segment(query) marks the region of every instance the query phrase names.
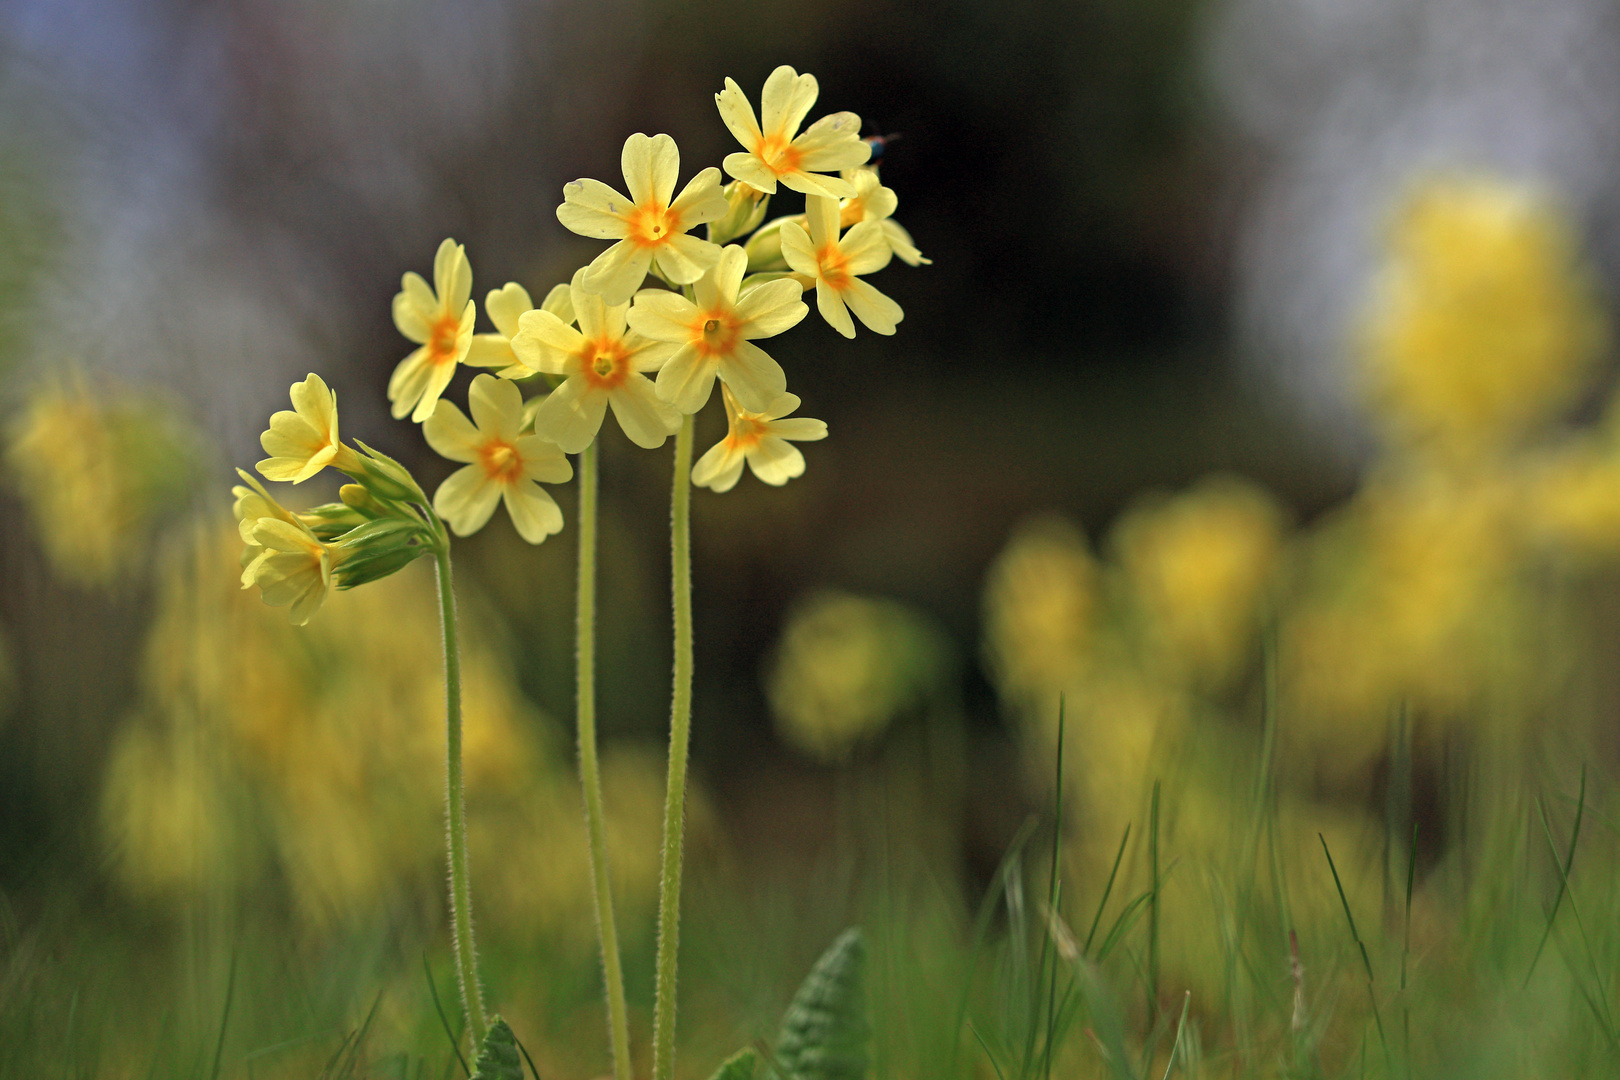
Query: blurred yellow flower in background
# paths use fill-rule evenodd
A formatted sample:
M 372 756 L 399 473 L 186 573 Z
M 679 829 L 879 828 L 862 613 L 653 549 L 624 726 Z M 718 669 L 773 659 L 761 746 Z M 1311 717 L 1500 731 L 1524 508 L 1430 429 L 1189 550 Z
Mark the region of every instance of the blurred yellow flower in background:
M 116 403 L 93 396 L 81 377 L 70 377 L 36 386 L 8 433 L 5 460 L 9 478 L 29 510 L 53 569 L 65 579 L 80 585 L 107 585 L 124 573 L 144 564 L 150 538 L 162 510 L 183 500 L 200 455 L 193 436 L 156 402 L 121 400 Z
M 1204 479 L 1184 493 L 1175 496 L 1151 495 L 1137 502 L 1115 526 L 1110 539 L 1139 618 L 1141 631 L 1156 655 L 1173 672 L 1209 688 L 1228 684 L 1252 653 L 1270 584 L 1284 546 L 1283 511 L 1274 498 L 1252 483 L 1234 476 L 1218 475 Z
M 1608 341 L 1608 326 L 1578 252 L 1570 225 L 1557 206 L 1533 189 L 1489 177 L 1459 175 L 1433 177 L 1416 186 L 1394 220 L 1386 263 L 1378 279 L 1359 344 L 1373 406 L 1399 443 L 1428 448 L 1448 458 L 1466 459 L 1509 446 L 1571 405 Z
M 831 763 L 845 759 L 860 745 L 874 740 L 899 716 L 938 701 L 950 669 L 951 652 L 947 637 L 925 614 L 897 601 L 863 597 L 835 591 L 820 591 L 801 600 L 790 613 L 767 667 L 766 690 L 777 729 L 786 742 L 811 756 Z
M 1080 530 L 1064 517 L 1044 515 L 1020 523 L 988 572 L 984 598 L 984 656 L 1003 695 L 1023 707 L 1049 700 L 1054 706 L 1058 692 L 1076 687 L 1090 669 L 1102 606 L 1099 569 Z

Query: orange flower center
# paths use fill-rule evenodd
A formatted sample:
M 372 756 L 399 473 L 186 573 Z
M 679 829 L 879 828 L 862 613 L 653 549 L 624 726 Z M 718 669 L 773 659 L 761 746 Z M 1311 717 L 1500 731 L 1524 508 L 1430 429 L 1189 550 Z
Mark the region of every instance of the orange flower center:
M 864 200 L 858 196 L 853 198 L 846 200 L 840 209 L 840 216 L 839 223 L 841 229 L 846 229 L 853 225 L 862 221 L 865 213 Z
M 836 244 L 829 242 L 816 252 L 820 279 L 833 289 L 840 292 L 848 288 L 853 278 L 847 269 L 849 261 Z
M 631 373 L 629 360 L 621 339 L 604 337 L 594 340 L 587 339 L 580 355 L 582 375 L 589 387 L 611 390 L 621 385 Z
M 427 344 L 428 353 L 427 360 L 430 365 L 437 366 L 444 363 L 454 361 L 461 320 L 457 314 L 447 313 L 432 324 Z
M 490 479 L 509 484 L 521 478 L 523 467 L 523 461 L 515 446 L 501 439 L 491 439 L 482 446 L 479 451 L 480 464 Z
M 724 310 L 713 310 L 699 314 L 700 318 L 692 324 L 695 331 L 691 341 L 703 358 L 730 356 L 741 337 L 741 323 L 732 312 Z
M 668 243 L 670 239 L 684 231 L 681 227 L 681 215 L 657 202 L 652 202 L 634 207 L 626 215 L 628 230 L 626 238 L 636 245 L 646 248 L 654 248 Z
M 766 423 L 752 417 L 733 414 L 731 418 L 730 429 L 726 441 L 732 449 L 745 451 L 753 448 L 767 431 Z
M 802 152 L 796 147 L 781 132 L 763 136 L 752 152 L 778 176 L 801 171 Z

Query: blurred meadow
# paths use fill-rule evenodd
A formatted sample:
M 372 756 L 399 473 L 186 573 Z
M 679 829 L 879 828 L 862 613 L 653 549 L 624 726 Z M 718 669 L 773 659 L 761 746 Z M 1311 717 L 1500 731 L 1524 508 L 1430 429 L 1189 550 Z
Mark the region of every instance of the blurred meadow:
M 929 266 L 890 265 L 876 281 L 906 312 L 897 334 L 843 340 L 816 315 L 771 344 L 807 414 L 827 421 L 800 478 L 692 493 L 696 669 L 677 1073 L 702 1079 L 739 1046 L 773 1046 L 793 992 L 845 927 L 863 928 L 859 1065 L 805 1067 L 796 1080 L 1046 1080 L 1051 1077 L 1556 1077 L 1620 1075 L 1620 400 L 1620 19 L 1602 0 L 1151 0 L 738 3 L 356 0 L 15 0 L 0 9 L 0 1077 L 460 1076 L 445 896 L 443 678 L 432 574 L 424 564 L 327 602 L 304 627 L 245 590 L 230 491 L 288 385 L 318 370 L 342 400 L 345 430 L 405 463 L 431 490 L 454 469 L 388 409 L 383 387 L 409 347 L 391 323 L 389 297 L 447 235 L 466 245 L 478 296 L 513 280 L 540 298 L 598 252 L 555 220 L 565 182 L 616 175 L 628 134 L 669 132 L 689 174 L 737 149 L 710 103 L 728 76 L 754 95 L 779 63 L 817 75 L 820 111 L 852 110 L 884 144 L 880 176 Z M 468 830 L 485 985 L 545 1080 L 611 1072 L 574 733 L 574 489 L 555 485 L 564 530 L 531 547 L 503 514 L 455 548 L 465 679 Z M 669 694 L 669 448 L 640 454 L 609 424 L 603 434 L 597 661 L 607 826 L 638 1076 L 648 1074 Z M 714 407 L 696 419 L 702 449 L 724 431 Z M 328 473 L 288 500 L 335 497 Z M 805 209 L 784 189 L 772 215 Z

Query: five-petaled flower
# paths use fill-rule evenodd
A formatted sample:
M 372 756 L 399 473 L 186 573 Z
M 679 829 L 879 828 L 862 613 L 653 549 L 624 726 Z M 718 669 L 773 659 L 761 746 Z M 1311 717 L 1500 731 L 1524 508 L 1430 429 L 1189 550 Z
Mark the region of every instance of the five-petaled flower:
M 782 393 L 763 412 L 744 411 L 729 390 L 722 387 L 729 428 L 727 436 L 709 450 L 695 464 L 691 474 L 692 484 L 719 492 L 729 491 L 737 483 L 746 462 L 761 481 L 779 486 L 804 473 L 805 465 L 803 454 L 786 440 L 811 441 L 826 438 L 828 428 L 823 421 L 810 418 L 785 418 L 799 407 L 801 399 L 790 393 Z
M 483 373 L 473 379 L 469 393 L 470 420 L 451 402 L 441 401 L 422 429 L 425 439 L 436 452 L 449 460 L 468 463 L 445 480 L 434 496 L 434 508 L 459 537 L 473 534 L 489 520 L 497 502 L 503 500 L 521 537 L 535 545 L 562 528 L 561 510 L 536 481 L 559 484 L 572 478 L 572 468 L 557 445 L 535 435 L 520 435 L 524 409 L 521 393 L 514 384 Z
M 619 241 L 598 255 L 585 272 L 584 287 L 612 304 L 628 302 L 656 259 L 660 274 L 677 285 L 694 282 L 719 259 L 719 246 L 688 234 L 689 229 L 724 216 L 730 207 L 720 188 L 720 171 L 712 167 L 701 170 L 671 202 L 679 170 L 679 153 L 673 139 L 664 133 L 651 137 L 637 132 L 625 140 L 621 163 L 630 198 L 608 185 L 587 177 L 564 186 L 564 201 L 557 209 L 557 218 L 568 229 L 583 236 Z
M 290 618 L 295 625 L 304 625 L 321 606 L 331 585 L 333 569 L 341 556 L 340 550 L 321 541 L 304 523 L 289 515 L 260 490 L 255 494 L 238 487 L 238 513 L 256 511 L 261 498 L 281 514 L 241 519 L 239 527 L 247 544 L 241 578 L 242 589 L 258 585 L 263 601 L 270 606 L 291 605 Z
M 810 74 L 799 75 L 790 65 L 776 67 L 764 85 L 758 122 L 749 100 L 734 80 L 726 78 L 724 89 L 715 96 L 722 119 L 747 152 L 729 154 L 722 163 L 727 174 L 766 193 L 775 194 L 778 183 L 799 192 L 837 198 L 855 195 L 853 184 L 839 177 L 820 175 L 861 165 L 868 160 L 872 147 L 860 138 L 860 118 L 852 112 L 838 112 L 819 119 L 801 134 L 798 128 L 819 94 L 817 80 Z
M 908 231 L 891 217 L 898 205 L 898 197 L 894 191 L 882 185 L 874 168 L 857 168 L 844 171 L 843 176 L 854 185 L 855 195 L 840 202 L 840 227 L 847 228 L 861 222 L 878 222 L 896 257 L 911 266 L 928 265 L 933 261 L 922 256 Z
M 840 238 L 838 230 L 840 212 L 836 201 L 816 196 L 805 197 L 809 232 L 792 220 L 781 226 L 782 255 L 794 271 L 815 278 L 817 307 L 826 321 L 848 339 L 856 336 L 851 311 L 870 329 L 881 334 L 893 334 L 904 313 L 898 304 L 858 276 L 884 268 L 894 253 L 878 221 L 865 221 L 855 224 Z
M 571 284 L 571 307 L 580 327 L 576 329 L 548 310 L 524 312 L 512 346 L 520 363 L 529 370 L 566 377 L 539 405 L 534 414 L 534 431 L 569 453 L 582 452 L 596 436 L 609 404 L 630 441 L 647 449 L 658 447 L 680 427 L 680 413 L 658 397 L 652 382 L 642 373 L 659 369 L 677 347 L 671 343 L 652 340 L 626 328 L 627 304 L 611 305 L 583 288 L 581 270 Z
M 786 388 L 785 374 L 779 364 L 751 341 L 781 333 L 800 322 L 808 312 L 799 282 L 784 278 L 763 283 L 738 296 L 747 261 L 743 248 L 730 244 L 715 267 L 696 282 L 693 291 L 696 303 L 670 291 L 647 289 L 638 293 L 628 315 L 628 324 L 645 337 L 679 346 L 659 371 L 655 386 L 659 396 L 684 414 L 697 413 L 708 400 L 716 376 L 730 386 L 745 409 L 766 410 Z
M 259 462 L 256 467 L 267 479 L 298 483 L 315 475 L 329 465 L 350 473 L 361 467 L 358 455 L 339 441 L 338 418 L 334 394 L 317 374 L 310 373 L 303 382 L 291 385 L 290 398 L 295 409 L 278 411 L 271 416 L 269 429 L 261 434 L 261 446 L 271 457 Z
M 402 334 L 420 346 L 396 367 L 386 390 L 395 420 L 410 414 L 413 422 L 422 422 L 432 415 L 437 401 L 452 378 L 458 364 L 467 357 L 471 344 L 476 310 L 471 298 L 472 272 L 464 248 L 447 238 L 435 254 L 433 288 L 414 272 L 407 272 L 402 278 L 402 291 L 394 297 L 392 310 L 395 324 Z

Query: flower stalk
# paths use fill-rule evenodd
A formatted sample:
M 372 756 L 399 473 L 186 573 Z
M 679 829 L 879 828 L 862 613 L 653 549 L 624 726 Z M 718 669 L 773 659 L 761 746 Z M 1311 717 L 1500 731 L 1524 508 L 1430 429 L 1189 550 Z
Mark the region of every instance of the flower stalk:
M 653 1080 L 672 1080 L 674 1068 L 674 1038 L 680 898 L 683 856 L 684 808 L 691 711 L 693 668 L 693 634 L 691 596 L 690 530 L 691 472 L 694 432 L 693 415 L 686 415 L 676 439 L 671 508 L 671 537 L 674 644 L 674 674 L 663 838 L 655 1003 Z
M 576 623 L 577 736 L 581 782 L 584 797 L 596 918 L 601 947 L 615 1080 L 631 1080 L 631 1063 L 626 1001 L 611 891 L 596 732 L 594 670 L 598 474 L 598 442 L 594 440 L 579 454 L 579 542 Z

